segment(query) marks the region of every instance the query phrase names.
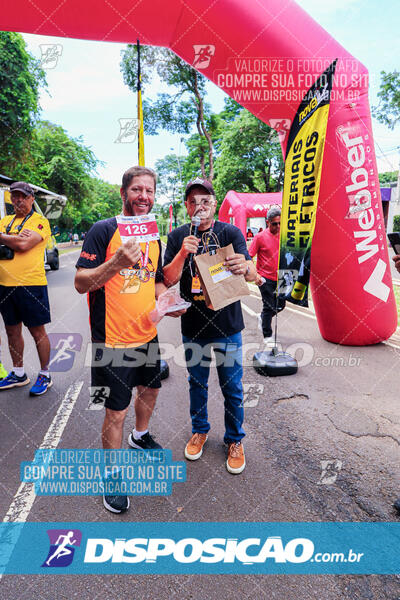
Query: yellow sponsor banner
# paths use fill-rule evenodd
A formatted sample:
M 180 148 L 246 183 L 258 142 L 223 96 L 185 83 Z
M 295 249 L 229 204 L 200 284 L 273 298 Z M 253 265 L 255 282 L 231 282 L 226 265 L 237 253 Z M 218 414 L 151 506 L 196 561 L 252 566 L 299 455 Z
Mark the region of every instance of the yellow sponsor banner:
M 281 239 L 287 249 L 306 249 L 314 231 L 315 225 L 316 211 L 320 185 L 325 137 L 329 110 L 329 105 L 324 105 L 316 110 L 299 131 L 286 159 L 285 168 L 285 185 L 282 206 L 282 220 L 285 228 L 281 231 Z
M 278 285 L 278 296 L 297 304 L 308 305 L 307 294 L 310 275 L 311 243 L 315 227 L 317 206 L 320 186 L 324 148 L 329 111 L 330 94 L 336 62 L 335 60 L 309 90 L 300 105 L 291 126 L 286 152 L 284 186 L 282 202 Z

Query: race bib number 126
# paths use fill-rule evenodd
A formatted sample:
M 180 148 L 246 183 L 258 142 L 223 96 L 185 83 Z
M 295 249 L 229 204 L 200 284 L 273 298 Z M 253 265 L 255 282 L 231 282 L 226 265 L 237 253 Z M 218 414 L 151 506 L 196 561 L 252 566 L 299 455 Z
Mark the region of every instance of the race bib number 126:
M 130 216 L 119 215 L 117 218 L 118 229 L 121 237 L 122 243 L 124 243 L 133 238 L 140 242 L 148 242 L 160 239 L 157 224 L 154 215 Z

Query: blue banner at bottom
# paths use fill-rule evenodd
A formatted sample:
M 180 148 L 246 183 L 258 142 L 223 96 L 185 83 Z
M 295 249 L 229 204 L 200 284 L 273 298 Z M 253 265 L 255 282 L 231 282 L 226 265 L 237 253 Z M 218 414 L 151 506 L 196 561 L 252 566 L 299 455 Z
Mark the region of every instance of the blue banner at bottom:
M 400 572 L 399 544 L 400 540 L 400 523 L 355 523 L 311 522 L 301 523 L 261 522 L 188 522 L 184 523 L 150 522 L 93 523 L 85 522 L 57 523 L 1 523 L 0 528 L 0 573 L 13 574 L 228 574 L 236 573 L 251 574 L 279 573 L 284 574 L 394 574 Z

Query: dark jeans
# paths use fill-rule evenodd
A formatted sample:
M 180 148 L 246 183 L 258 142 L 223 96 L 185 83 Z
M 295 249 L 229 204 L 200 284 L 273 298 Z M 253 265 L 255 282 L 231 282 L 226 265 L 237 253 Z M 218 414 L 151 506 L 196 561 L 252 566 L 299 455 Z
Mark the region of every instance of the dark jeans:
M 276 295 L 275 295 L 277 284 L 275 280 L 266 279 L 264 284 L 259 288 L 262 297 L 263 307 L 261 315 L 263 335 L 265 339 L 272 336 L 272 329 L 271 324 L 273 316 L 285 308 L 285 300 L 278 299 L 278 303 L 276 306 Z
M 193 433 L 207 433 L 211 427 L 208 421 L 207 401 L 208 397 L 208 380 L 210 371 L 211 355 L 211 348 L 214 347 L 216 359 L 216 366 L 221 390 L 224 397 L 225 421 L 224 443 L 238 442 L 244 437 L 245 433 L 242 426 L 244 417 L 242 377 L 243 373 L 242 360 L 242 337 L 240 332 L 230 336 L 218 338 L 192 339 L 183 335 L 187 367 L 189 374 L 190 406 Z

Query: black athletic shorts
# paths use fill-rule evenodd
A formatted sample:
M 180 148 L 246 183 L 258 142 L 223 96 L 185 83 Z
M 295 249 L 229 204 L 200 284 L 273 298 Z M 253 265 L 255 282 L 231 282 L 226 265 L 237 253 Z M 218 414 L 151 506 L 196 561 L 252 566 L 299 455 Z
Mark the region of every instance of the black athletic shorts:
M 133 348 L 107 348 L 102 344 L 92 343 L 92 365 L 91 369 L 92 395 L 96 394 L 95 387 L 105 398 L 105 407 L 117 411 L 124 410 L 130 404 L 133 388 L 139 385 L 156 389 L 161 387 L 160 372 L 160 356 L 158 338 L 156 335 L 151 341 L 139 347 Z
M 51 321 L 47 285 L 25 286 L 6 286 L 0 285 L 0 312 L 3 318 L 5 325 L 16 325 L 22 322 L 28 327 L 33 327 L 46 324 Z

